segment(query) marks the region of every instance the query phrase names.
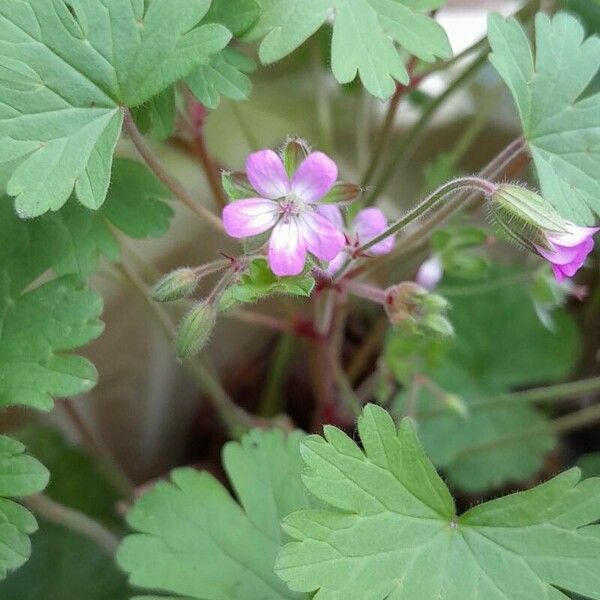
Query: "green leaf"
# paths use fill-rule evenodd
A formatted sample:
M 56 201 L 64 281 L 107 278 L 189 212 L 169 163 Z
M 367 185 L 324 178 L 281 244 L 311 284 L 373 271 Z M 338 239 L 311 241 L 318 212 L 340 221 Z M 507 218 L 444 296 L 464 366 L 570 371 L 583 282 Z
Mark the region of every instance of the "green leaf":
M 300 479 L 301 462 L 298 446 L 303 434 L 297 431 L 287 437 L 279 430 L 262 431 L 256 430 L 243 438 L 241 443 L 231 442 L 224 447 L 223 463 L 240 502 L 241 508 L 221 484 L 208 473 L 185 468 L 172 471 L 171 482 L 160 482 L 136 503 L 128 515 L 128 523 L 140 533 L 128 536 L 122 543 L 117 556 L 118 564 L 129 573 L 131 585 L 183 595 L 200 600 L 290 599 L 306 597 L 288 591 L 275 574 L 273 568 L 276 554 L 284 542 L 284 536 L 279 524 L 281 519 L 292 511 L 311 506 L 311 500 Z
M 197 69 L 186 78 L 186 82 L 197 100 L 209 109 L 214 109 L 218 107 L 222 96 L 237 101 L 248 99 L 252 86 L 251 82 L 246 73 L 251 73 L 255 68 L 255 62 L 237 50 L 227 48 L 213 57 L 208 64 Z
M 581 456 L 576 465 L 583 471 L 584 476 L 589 477 L 600 477 L 600 452 L 594 452 Z
M 210 0 L 4 0 L 0 6 L 0 152 L 3 162 L 20 160 L 8 182 L 7 193 L 14 197 L 17 211 L 22 217 L 33 217 L 60 208 L 74 192 L 79 202 L 95 210 L 103 204 L 109 185 L 113 152 L 121 131 L 124 107 L 134 107 L 145 103 L 226 46 L 232 34 L 220 24 L 203 24 L 202 19 L 210 6 Z
M 531 47 L 524 31 L 515 19 L 505 20 L 496 14 L 489 18 L 489 37 L 493 52 L 489 58 L 511 90 L 519 112 L 524 132 L 535 163 L 543 195 L 564 216 L 579 224 L 591 224 L 600 213 L 600 93 L 581 97 L 600 67 L 600 37 L 594 36 L 584 41 L 584 30 L 578 19 L 566 13 L 558 13 L 552 19 L 541 13 L 536 16 L 536 49 L 535 64 Z
M 152 98 L 147 102 L 133 109 L 132 112 L 138 127 L 142 133 L 148 135 L 157 140 L 163 140 L 169 137 L 173 134 L 175 128 L 176 114 L 176 94 L 174 86 L 170 86 L 162 92 Z
M 42 598 L 50 600 L 129 600 L 130 594 L 125 577 L 114 564 L 114 560 L 89 539 L 49 522 L 40 519 L 40 528 L 32 540 L 32 554 L 27 564 L 0 584 L 0 596 L 12 600 L 38 600 Z
M 120 246 L 111 229 L 111 225 L 135 240 L 160 236 L 167 232 L 174 212 L 165 201 L 170 195 L 143 164 L 130 160 L 116 159 L 113 166 L 113 176 L 105 203 L 98 211 L 93 211 L 82 206 L 73 199 L 59 211 L 29 222 L 32 234 L 46 246 L 52 257 L 52 267 L 58 275 L 76 274 L 86 277 L 96 271 L 101 255 L 116 263 L 120 258 Z
M 439 347 L 428 350 L 435 360 L 414 364 L 422 369 L 413 372 L 424 374 L 445 393 L 457 396 L 467 405 L 468 417 L 461 417 L 433 391 L 424 385 L 416 397 L 420 439 L 435 465 L 443 469 L 451 484 L 467 491 L 476 492 L 533 476 L 541 467 L 545 456 L 554 447 L 554 436 L 546 429 L 547 419 L 544 413 L 530 404 L 497 402 L 494 398 L 518 388 L 560 381 L 569 375 L 578 357 L 579 338 L 575 323 L 561 309 L 553 312 L 556 329 L 553 333 L 540 323 L 525 286 L 517 284 L 485 288 L 485 281 L 490 285 L 513 271 L 496 269 L 478 286 L 482 293 L 472 296 L 448 295 L 452 305 L 450 317 L 456 332 L 455 338 L 447 343 L 445 355 Z M 393 332 L 386 358 L 393 370 L 404 357 L 394 354 L 395 337 Z M 401 393 L 393 410 L 402 415 L 406 409 L 407 393 Z M 510 436 L 522 434 L 532 428 L 538 428 L 537 434 L 510 441 Z M 407 373 L 401 370 L 403 384 L 408 382 Z M 447 290 L 456 287 L 446 280 Z
M 251 263 L 247 272 L 243 274 L 239 281 L 226 290 L 221 300 L 219 307 L 221 311 L 227 310 L 240 303 L 254 303 L 273 294 L 280 294 L 309 297 L 315 285 L 314 279 L 308 274 L 302 274 L 297 276 L 278 278 L 269 268 L 266 259 L 257 259 Z
M 223 25 L 236 37 L 240 37 L 250 29 L 255 24 L 259 17 L 262 8 L 257 0 L 212 0 L 210 8 L 205 17 L 205 22 L 210 23 L 219 23 Z
M 45 467 L 35 459 L 25 453 L 25 446 L 16 440 L 0 435 L 0 580 L 4 579 L 8 572 L 15 570 L 24 564 L 30 556 L 31 550 L 31 544 L 28 536 L 37 530 L 37 522 L 30 512 L 9 498 L 23 497 L 42 491 L 48 483 L 49 473 Z
M 102 310 L 102 300 L 96 293 L 86 288 L 80 279 L 73 276 L 62 277 L 39 284 L 34 283 L 51 265 L 52 257 L 45 243 L 34 236 L 26 223 L 19 220 L 6 202 L 0 202 L 0 238 L 3 242 L 0 248 L 0 406 L 21 405 L 47 410 L 52 407 L 52 396 L 68 396 L 90 390 L 95 384 L 98 376 L 94 367 L 87 359 L 66 353 L 86 344 L 100 335 L 104 326 L 98 319 Z
M 405 419 L 398 433 L 390 416 L 381 408 L 371 405 L 365 409 L 358 424 L 363 450 L 343 432 L 332 427 L 325 428 L 325 439 L 311 435 L 300 446 L 307 467 L 303 479 L 308 490 L 333 507 L 328 510 L 304 510 L 289 515 L 283 522 L 285 530 L 297 540 L 286 545 L 277 558 L 276 571 L 293 591 L 317 592 L 318 600 L 550 600 L 567 600 L 561 589 L 580 593 L 592 599 L 600 599 L 600 537 L 596 523 L 600 517 L 600 478 L 581 481 L 577 468 L 531 490 L 482 504 L 457 517 L 451 494 L 421 449 L 411 421 Z
M 0 584 L 0 597 L 15 600 L 35 600 L 39 598 L 62 600 L 125 600 L 129 598 L 125 576 L 117 568 L 112 558 L 92 541 L 65 528 L 40 518 L 40 528 L 32 540 L 32 557 L 24 567 Z M 44 494 L 57 502 L 89 516 L 115 531 L 123 534 L 124 528 L 123 520 L 116 514 L 116 503 L 121 498 L 108 481 L 105 470 L 99 466 L 83 451 L 70 445 L 57 431 L 49 428 L 32 426 L 17 432 L 18 439 L 25 442 L 30 452 L 43 461 L 53 474 Z
M 123 498 L 114 488 L 107 476 L 107 467 L 98 465 L 90 456 L 81 449 L 71 445 L 57 430 L 47 427 L 31 426 L 17 431 L 14 435 L 27 446 L 30 452 L 43 462 L 52 474 L 51 480 L 45 490 L 45 495 L 59 503 L 68 506 L 101 522 L 107 527 L 117 530 L 125 529 L 123 521 L 116 511 L 116 504 Z
M 352 82 L 358 74 L 368 91 L 379 98 L 386 99 L 393 94 L 397 81 L 407 84 L 409 76 L 395 44 L 424 61 L 434 61 L 436 57 L 445 58 L 451 56 L 451 48 L 444 30 L 424 12 L 444 4 L 438 0 L 262 0 L 262 12 L 258 22 L 247 37 L 254 40 L 264 37 L 259 50 L 260 59 L 263 64 L 275 62 L 295 50 L 321 27 L 329 17 L 334 18 L 331 64 L 334 75 L 341 84 Z

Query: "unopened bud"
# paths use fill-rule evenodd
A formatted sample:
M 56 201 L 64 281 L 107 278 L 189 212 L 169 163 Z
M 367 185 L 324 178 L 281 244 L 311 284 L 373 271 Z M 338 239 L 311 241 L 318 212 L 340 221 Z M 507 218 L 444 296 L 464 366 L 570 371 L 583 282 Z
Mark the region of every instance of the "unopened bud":
M 331 204 L 341 204 L 353 202 L 359 198 L 363 191 L 361 187 L 355 184 L 343 182 L 337 182 L 329 192 L 320 202 Z
M 427 294 L 427 290 L 415 283 L 411 282 L 404 282 L 388 289 L 387 292 L 385 308 L 391 323 L 396 324 L 405 322 L 418 318 L 422 300 Z
M 502 233 L 519 245 L 535 252 L 538 247 L 548 247 L 546 233 L 567 233 L 567 223 L 546 200 L 531 190 L 515 185 L 505 184 L 498 187 L 497 191 L 490 197 L 489 206 L 490 214 L 494 223 Z
M 444 336 L 450 336 L 454 333 L 452 325 L 445 315 L 449 307 L 448 301 L 440 295 L 428 293 L 424 288 L 413 282 L 404 282 L 387 290 L 386 301 L 386 310 L 392 324 L 403 324 L 409 326 L 413 331 L 424 334 L 433 333 Z
M 181 322 L 177 335 L 176 348 L 178 358 L 182 360 L 193 356 L 200 352 L 207 343 L 215 326 L 217 313 L 213 305 L 207 302 L 200 302 L 194 306 Z
M 422 263 L 418 270 L 416 277 L 416 282 L 427 290 L 433 290 L 441 280 L 444 272 L 444 268 L 441 260 L 438 255 L 434 255 Z
M 256 192 L 252 187 L 245 173 L 239 172 L 233 172 L 223 171 L 221 174 L 221 180 L 222 186 L 227 196 L 232 200 L 244 199 L 256 196 Z
M 310 147 L 306 141 L 297 137 L 292 137 L 287 140 L 281 149 L 281 154 L 286 171 L 289 177 L 293 176 L 299 166 L 310 153 Z
M 447 299 L 442 296 L 438 294 L 429 294 L 423 298 L 422 302 L 423 306 L 427 312 L 444 312 L 448 310 L 450 306 L 450 304 Z
M 164 276 L 154 287 L 152 293 L 152 298 L 158 302 L 169 302 L 179 300 L 188 297 L 196 290 L 199 279 L 195 269 L 189 268 L 180 268 Z
M 450 337 L 454 335 L 454 330 L 452 325 L 448 319 L 444 315 L 438 314 L 428 314 L 423 320 L 423 326 L 433 332 L 445 337 Z
M 469 411 L 468 406 L 463 399 L 455 394 L 446 394 L 444 401 L 448 408 L 460 416 L 466 419 L 469 415 Z

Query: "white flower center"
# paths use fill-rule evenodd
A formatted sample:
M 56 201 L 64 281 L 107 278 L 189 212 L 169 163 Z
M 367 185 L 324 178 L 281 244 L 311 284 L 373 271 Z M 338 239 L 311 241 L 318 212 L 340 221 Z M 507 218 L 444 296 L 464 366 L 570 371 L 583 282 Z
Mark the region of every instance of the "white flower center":
M 279 211 L 284 219 L 288 219 L 302 214 L 308 212 L 309 206 L 301 199 L 295 193 L 291 192 L 280 201 Z

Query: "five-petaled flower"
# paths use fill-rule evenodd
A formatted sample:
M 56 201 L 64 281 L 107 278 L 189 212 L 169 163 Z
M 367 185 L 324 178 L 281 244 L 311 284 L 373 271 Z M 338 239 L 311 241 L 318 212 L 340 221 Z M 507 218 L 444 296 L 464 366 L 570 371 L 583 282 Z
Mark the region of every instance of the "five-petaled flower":
M 318 203 L 331 189 L 336 181 L 338 172 L 336 164 L 323 153 L 315 152 L 308 155 L 290 178 L 280 157 L 274 151 L 266 149 L 249 155 L 246 164 L 246 175 L 258 196 L 234 201 L 223 209 L 223 223 L 226 231 L 231 237 L 242 238 L 254 236 L 272 230 L 269 243 L 268 260 L 272 271 L 279 276 L 292 276 L 303 272 L 308 252 L 323 261 L 330 261 L 338 255 L 346 242 L 342 232 L 320 212 Z
M 583 265 L 588 255 L 592 250 L 594 245 L 593 236 L 600 228 L 594 227 L 581 227 L 569 222 L 565 227 L 565 233 L 545 233 L 545 237 L 548 247 L 536 246 L 538 253 L 550 262 L 556 279 L 559 283 L 565 279 L 574 275 Z
M 334 205 L 324 205 L 318 209 L 320 213 L 328 218 L 338 230 L 344 231 L 348 246 L 343 250 L 329 263 L 328 272 L 333 275 L 340 270 L 348 258 L 354 254 L 359 248 L 384 232 L 389 225 L 383 212 L 379 208 L 370 207 L 359 211 L 350 227 L 345 229 L 343 216 L 339 208 Z M 395 242 L 394 236 L 390 236 L 374 245 L 365 252 L 364 256 L 380 256 L 388 253 L 393 249 Z

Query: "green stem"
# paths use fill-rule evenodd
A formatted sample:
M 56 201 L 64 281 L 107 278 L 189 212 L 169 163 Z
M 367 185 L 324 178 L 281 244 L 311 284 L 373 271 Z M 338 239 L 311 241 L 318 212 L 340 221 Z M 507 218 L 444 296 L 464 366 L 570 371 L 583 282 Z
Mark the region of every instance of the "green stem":
M 312 71 L 313 73 L 315 100 L 315 105 L 319 135 L 319 140 L 321 148 L 328 153 L 332 153 L 333 149 L 334 131 L 330 97 L 329 96 L 326 78 L 324 76 L 321 60 L 321 54 L 318 37 L 314 37 L 311 41 L 310 47 Z
M 281 335 L 273 351 L 269 365 L 266 384 L 259 403 L 259 414 L 264 417 L 270 418 L 275 416 L 281 412 L 283 404 L 285 382 L 296 350 L 296 337 L 290 333 L 286 333 Z
M 489 282 L 465 286 L 440 286 L 436 291 L 445 296 L 456 297 L 470 296 L 483 294 L 498 290 L 506 287 L 520 284 L 530 282 L 534 279 L 535 274 L 530 272 L 502 278 Z
M 581 429 L 596 423 L 600 422 L 600 404 L 596 404 L 566 415 L 553 420 L 550 424 L 544 423 L 513 434 L 508 435 L 488 443 L 472 446 L 458 453 L 455 458 L 457 458 L 467 454 L 471 455 L 479 452 L 491 450 L 542 435 L 547 435 L 551 432 L 558 434 Z
M 51 522 L 62 526 L 91 540 L 111 557 L 115 555 L 119 542 L 119 538 L 105 527 L 85 514 L 56 502 L 44 494 L 40 494 L 23 499 L 23 504 L 29 508 L 35 513 Z
M 235 403 L 224 390 L 221 384 L 210 369 L 197 358 L 186 360 L 185 365 L 206 393 L 209 400 L 233 438 L 238 438 L 245 432 L 257 425 L 255 419 Z M 147 304 L 154 314 L 169 338 L 173 341 L 177 338 L 177 328 L 163 308 L 152 300 L 150 290 L 137 274 L 123 263 L 118 266 L 120 271 L 126 280 L 130 282 Z
M 540 402 L 549 403 L 575 399 L 590 394 L 600 392 L 600 377 L 594 377 L 573 382 L 541 387 L 523 391 L 508 393 L 492 397 L 482 401 L 468 403 L 468 411 L 483 410 L 496 407 L 517 404 L 526 404 Z M 429 418 L 447 412 L 447 408 L 439 408 L 419 412 L 418 418 Z
M 375 245 L 400 231 L 405 227 L 421 217 L 439 203 L 444 200 L 450 195 L 458 191 L 468 190 L 470 192 L 474 191 L 488 195 L 492 194 L 496 191 L 497 186 L 480 177 L 463 177 L 446 183 L 441 186 L 418 205 L 403 217 L 386 229 L 383 233 L 364 244 L 356 251 L 356 255 L 362 255 Z
M 335 361 L 334 368 L 334 378 L 341 393 L 341 397 L 351 414 L 355 417 L 360 416 L 362 407 L 359 399 L 344 371 L 338 361 Z
M 143 136 L 137 127 L 130 111 L 125 108 L 124 115 L 124 126 L 129 136 L 139 153 L 146 163 L 156 176 L 174 195 L 178 199 L 192 211 L 217 230 L 223 232 L 223 225 L 221 219 L 204 207 L 196 202 L 177 179 L 170 175 L 157 157 L 147 144 Z
M 385 189 L 393 175 L 400 167 L 409 151 L 422 133 L 428 126 L 432 118 L 443 104 L 457 92 L 483 65 L 487 59 L 487 54 L 482 54 L 441 94 L 431 101 L 423 111 L 420 118 L 412 128 L 399 142 L 391 152 L 391 157 L 379 178 L 368 200 L 368 204 L 374 204 Z

